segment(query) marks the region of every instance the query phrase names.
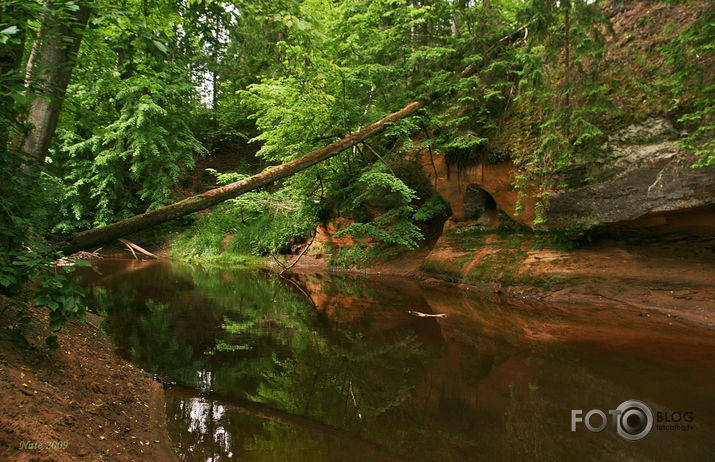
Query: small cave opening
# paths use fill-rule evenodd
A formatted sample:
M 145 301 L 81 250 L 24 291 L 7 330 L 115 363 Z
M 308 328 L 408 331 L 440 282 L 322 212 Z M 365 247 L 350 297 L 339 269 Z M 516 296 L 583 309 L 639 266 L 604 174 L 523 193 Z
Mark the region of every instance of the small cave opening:
M 464 220 L 477 220 L 487 213 L 490 212 L 495 212 L 497 209 L 497 205 L 493 197 L 486 191 L 475 184 L 470 184 L 467 188 L 464 197 Z

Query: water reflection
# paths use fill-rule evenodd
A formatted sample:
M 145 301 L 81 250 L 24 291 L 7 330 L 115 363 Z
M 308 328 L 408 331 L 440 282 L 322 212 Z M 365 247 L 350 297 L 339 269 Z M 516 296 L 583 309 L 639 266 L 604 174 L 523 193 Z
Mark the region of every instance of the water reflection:
M 202 453 L 201 448 L 208 447 L 210 452 L 217 452 L 226 455 L 229 459 L 233 456 L 231 449 L 231 435 L 221 423 L 226 411 L 224 406 L 211 400 L 207 400 L 199 397 L 193 397 L 179 402 L 176 413 L 182 420 L 189 423 L 187 431 L 192 434 L 192 444 L 180 448 L 188 453 L 197 454 Z M 221 460 L 213 456 L 208 456 L 207 461 L 214 461 Z M 180 444 L 185 441 L 181 439 Z
M 180 458 L 187 461 L 454 460 L 616 460 L 706 460 L 714 451 L 715 403 L 711 398 L 715 382 L 715 336 L 707 330 L 639 316 L 634 313 L 513 303 L 448 288 L 426 288 L 408 280 L 383 278 L 372 280 L 349 275 L 304 275 L 289 283 L 264 271 L 207 268 L 160 262 L 102 261 L 97 272 L 81 272 L 90 293 L 89 305 L 108 317 L 106 328 L 121 354 L 143 368 L 176 381 L 180 385 L 167 391 L 167 425 Z M 570 409 L 610 409 L 629 398 L 641 399 L 658 408 L 694 410 L 697 424 L 692 432 L 656 432 L 638 443 L 625 442 L 613 433 L 570 432 Z M 447 319 L 411 317 L 408 310 L 449 314 Z

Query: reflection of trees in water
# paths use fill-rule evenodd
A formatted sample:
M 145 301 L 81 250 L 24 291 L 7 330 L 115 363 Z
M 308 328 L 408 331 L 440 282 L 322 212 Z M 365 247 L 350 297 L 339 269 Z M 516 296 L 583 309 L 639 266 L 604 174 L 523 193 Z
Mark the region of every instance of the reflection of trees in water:
M 109 315 L 109 329 L 118 347 L 136 364 L 204 392 L 215 392 L 230 399 L 248 397 L 280 409 L 350 430 L 413 460 L 436 460 L 446 453 L 459 457 L 474 449 L 475 435 L 462 403 L 444 403 L 437 414 L 411 401 L 413 387 L 423 379 L 441 351 L 421 347 L 414 336 L 427 325 L 406 317 L 406 322 L 390 324 L 390 329 L 371 329 L 370 322 L 334 323 L 316 311 L 308 299 L 285 281 L 265 273 L 174 265 L 142 268 L 128 280 L 115 279 L 105 287 L 93 286 L 94 302 Z M 253 420 L 204 397 L 192 396 L 169 403 L 170 425 L 178 443 L 208 457 L 240 452 L 242 456 L 276 454 L 311 454 L 303 460 L 318 460 L 327 453 L 344 460 L 347 453 L 339 444 L 327 443 L 324 436 L 278 424 Z M 385 315 L 397 308 L 401 296 L 394 289 L 386 297 L 384 288 L 362 283 L 353 283 L 347 278 L 328 278 L 323 284 L 330 292 L 347 298 L 358 297 L 385 303 Z M 370 314 L 380 323 L 380 312 Z
M 308 416 L 318 417 L 323 422 L 348 428 L 363 426 L 404 401 L 416 377 L 411 373 L 414 366 L 419 364 L 419 348 L 413 337 L 373 339 L 368 340 L 360 333 L 344 329 L 338 332 L 341 337 L 329 339 L 314 332 L 302 348 L 293 351 L 293 356 L 284 360 L 277 360 L 277 370 L 262 374 L 265 378 L 254 398 L 292 412 Z
M 181 428 L 182 432 L 190 437 L 174 438 L 174 445 L 180 449 L 179 454 L 192 454 L 192 458 L 199 458 L 203 460 L 222 460 L 216 455 L 223 455 L 227 461 L 233 456 L 232 450 L 233 442 L 228 426 L 226 409 L 223 405 L 212 400 L 207 400 L 200 397 L 194 397 L 179 401 L 173 409 L 174 413 L 170 417 L 168 425 L 172 427 L 188 423 L 188 428 Z
M 180 381 L 189 381 L 194 375 L 196 370 L 202 368 L 201 346 L 208 347 L 211 343 L 198 335 L 194 335 L 188 339 L 177 335 L 176 314 L 170 303 L 162 303 L 151 298 L 143 298 L 135 291 L 113 290 L 95 286 L 90 293 L 99 312 L 103 312 L 109 318 L 103 325 L 104 330 L 109 334 L 118 350 L 124 357 L 148 371 Z M 195 322 L 206 321 L 206 332 L 211 332 L 210 319 L 194 320 Z M 201 334 L 200 330 L 186 329 L 194 334 Z
M 504 420 L 482 413 L 460 394 L 487 382 L 495 362 L 493 349 L 468 348 L 455 364 L 447 360 L 441 369 L 434 366 L 447 357 L 440 327 L 434 322 L 398 316 L 404 307 L 421 302 L 412 294 L 409 299 L 390 287 L 336 276 L 312 285 L 313 295 L 326 296 L 323 288 L 345 302 L 368 303 L 369 310 L 353 322 L 337 323 L 318 311 L 304 295 L 280 278 L 261 272 L 170 265 L 142 267 L 129 277 L 107 279 L 107 285 L 93 285 L 92 301 L 108 318 L 108 329 L 120 351 L 140 366 L 198 390 L 182 397 L 167 395 L 168 424 L 175 444 L 201 459 L 226 460 L 240 454 L 241 460 L 347 460 L 352 452 L 319 432 L 258 420 L 230 408 L 231 399 L 249 398 L 276 408 L 349 430 L 364 440 L 374 442 L 409 460 L 470 460 L 478 451 L 494 455 L 496 445 L 518 458 L 529 452 L 547 454 L 539 445 L 545 436 L 534 409 L 517 394 Z M 226 399 L 217 401 L 199 393 L 214 393 Z M 520 411 L 529 416 L 526 420 L 512 419 Z M 421 346 L 417 339 L 426 340 L 430 347 Z M 495 436 L 488 445 L 484 435 Z M 433 379 L 436 388 L 428 389 Z
M 328 437 L 272 422 L 266 422 L 263 427 L 263 431 L 253 440 L 248 443 L 246 448 L 247 453 L 241 460 L 260 462 L 274 461 L 279 462 L 285 461 L 304 462 L 363 461 L 370 460 L 366 457 L 355 455 L 351 456 L 347 455 L 345 450 L 341 451 Z
M 128 273 L 119 278 L 112 278 L 110 273 L 91 287 L 88 303 L 108 318 L 106 329 L 123 355 L 146 370 L 166 376 L 186 385 L 198 385 L 194 371 L 213 370 L 212 387 L 221 390 L 255 390 L 260 371 L 270 369 L 273 364 L 271 352 L 290 350 L 293 336 L 290 330 L 305 325 L 308 319 L 315 316 L 308 301 L 300 294 L 287 288 L 285 282 L 254 271 L 230 271 L 181 265 L 157 265 L 143 267 L 136 271 L 141 274 Z M 232 345 L 242 341 L 247 345 L 246 351 L 220 351 L 216 345 Z M 232 323 L 244 324 L 248 328 L 240 331 L 229 329 Z
M 421 349 L 410 327 L 367 333 L 368 326 L 359 323 L 335 325 L 316 311 L 308 299 L 283 280 L 263 273 L 172 265 L 157 267 L 143 267 L 127 279 L 115 278 L 106 286 L 94 285 L 93 302 L 109 316 L 108 328 L 120 350 L 142 367 L 198 389 L 236 397 L 248 396 L 281 409 L 354 431 L 363 437 L 405 453 L 423 436 L 425 418 L 406 401 L 414 384 L 418 382 L 433 361 L 435 352 Z M 202 453 L 226 455 L 233 451 L 285 454 L 309 447 L 314 461 L 320 451 L 330 451 L 323 437 L 272 423 L 249 421 L 233 411 L 224 412 L 216 402 L 194 396 L 174 403 L 171 424 L 185 446 Z M 331 278 L 325 284 L 332 291 L 345 295 L 380 299 L 380 293 L 368 284 L 352 284 L 345 278 Z M 246 425 L 250 426 L 250 442 L 235 435 L 246 434 Z M 385 424 L 401 431 L 384 432 Z
M 517 388 L 517 384 L 513 383 L 508 387 L 511 400 L 511 406 L 505 413 L 505 419 L 504 432 L 506 437 L 502 440 L 507 443 L 503 449 L 509 460 L 528 460 L 541 461 L 556 460 L 555 454 L 550 453 L 547 443 L 551 436 L 551 432 L 560 430 L 551 426 L 552 422 L 548 419 L 544 408 L 546 404 L 539 391 L 538 385 L 529 383 L 524 391 Z
M 88 304 L 109 319 L 105 326 L 120 351 L 137 365 L 193 387 L 185 396 L 167 395 L 168 424 L 174 442 L 201 460 L 281 460 L 309 461 L 362 459 L 360 453 L 318 431 L 267 421 L 239 412 L 231 403 L 246 396 L 279 409 L 344 428 L 363 441 L 373 442 L 408 460 L 559 460 L 575 456 L 643 460 L 651 454 L 675 457 L 677 451 L 686 451 L 692 460 L 705 460 L 713 445 L 701 443 L 711 427 L 698 420 L 698 433 L 688 435 L 671 432 L 635 445 L 621 441 L 613 432 L 572 435 L 568 430 L 569 409 L 602 407 L 602 402 L 617 403 L 638 389 L 666 400 L 676 394 L 706 415 L 710 401 L 696 385 L 691 401 L 680 368 L 671 370 L 657 362 L 645 364 L 640 357 L 590 350 L 585 362 L 571 361 L 571 353 L 543 343 L 524 343 L 520 336 L 529 319 L 504 307 L 473 300 L 443 323 L 405 316 L 405 308 L 453 307 L 443 291 L 405 293 L 399 282 L 363 280 L 354 276 L 295 278 L 304 281 L 320 310 L 292 285 L 265 272 L 217 269 L 153 263 L 138 265 L 128 273 L 122 265 L 92 281 Z M 646 382 L 673 384 L 673 392 L 666 393 Z M 351 315 L 338 317 L 324 306 L 337 306 Z M 465 303 L 464 295 L 454 296 L 454 303 Z M 698 441 L 685 450 L 685 441 Z

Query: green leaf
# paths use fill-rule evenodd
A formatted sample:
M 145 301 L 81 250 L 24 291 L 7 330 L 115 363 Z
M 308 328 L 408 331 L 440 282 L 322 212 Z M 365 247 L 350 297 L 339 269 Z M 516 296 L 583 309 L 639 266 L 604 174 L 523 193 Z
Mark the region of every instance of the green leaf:
M 13 26 L 6 27 L 6 28 L 0 31 L 0 34 L 11 35 L 12 35 L 18 32 L 19 31 L 18 27 L 13 25 Z
M 92 263 L 88 261 L 80 259 L 75 259 L 74 262 L 76 266 L 81 267 L 92 267 Z
M 164 44 L 157 40 L 152 40 L 153 43 L 157 49 L 161 52 L 165 54 L 168 53 L 168 49 Z
M 64 319 L 61 317 L 59 317 L 55 319 L 51 319 L 49 326 L 49 327 L 52 332 L 56 332 L 60 330 L 64 324 Z

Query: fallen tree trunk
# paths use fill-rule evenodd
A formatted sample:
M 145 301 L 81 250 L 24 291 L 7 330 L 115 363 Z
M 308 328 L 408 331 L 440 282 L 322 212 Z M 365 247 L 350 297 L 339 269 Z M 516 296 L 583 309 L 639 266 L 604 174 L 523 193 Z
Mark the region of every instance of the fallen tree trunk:
M 96 246 L 191 213 L 208 208 L 219 203 L 264 186 L 301 171 L 330 158 L 385 130 L 391 123 L 409 116 L 430 102 L 432 98 L 425 98 L 411 103 L 365 128 L 334 143 L 299 158 L 274 167 L 270 167 L 255 175 L 224 186 L 219 187 L 166 206 L 105 226 L 84 231 L 71 236 L 68 240 L 58 243 L 54 248 L 67 255 L 87 248 Z
M 113 240 L 200 210 L 204 209 L 294 174 L 332 157 L 385 130 L 389 124 L 409 116 L 443 95 L 433 93 L 423 99 L 411 102 L 401 109 L 392 113 L 367 127 L 343 138 L 339 141 L 294 160 L 265 170 L 248 178 L 190 197 L 178 202 L 112 224 L 78 233 L 66 240 L 55 245 L 56 249 L 65 254 L 69 254 Z M 488 60 L 482 60 L 471 64 L 458 75 L 462 78 L 469 77 L 483 67 Z M 512 33 L 504 37 L 488 51 L 487 55 L 506 39 L 513 40 L 527 27 L 523 26 Z

